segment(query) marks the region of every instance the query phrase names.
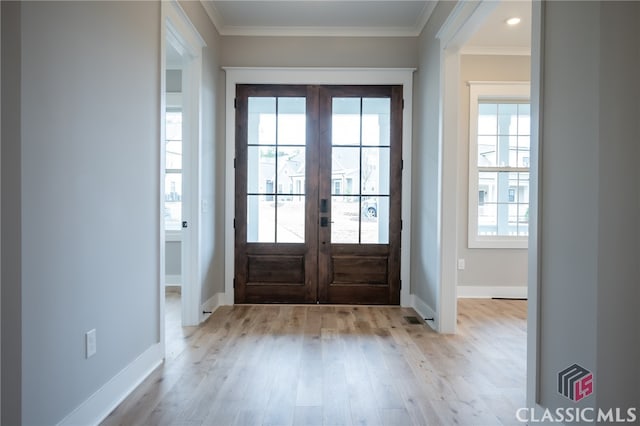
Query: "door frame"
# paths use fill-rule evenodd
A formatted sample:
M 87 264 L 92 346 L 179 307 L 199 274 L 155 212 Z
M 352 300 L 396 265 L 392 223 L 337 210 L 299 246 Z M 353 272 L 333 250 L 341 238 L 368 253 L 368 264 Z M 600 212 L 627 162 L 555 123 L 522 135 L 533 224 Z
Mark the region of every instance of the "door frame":
M 403 85 L 404 108 L 403 112 L 402 149 L 404 163 L 402 173 L 402 209 L 401 218 L 403 225 L 401 243 L 401 290 L 400 305 L 407 307 L 414 305 L 410 291 L 411 199 L 412 100 L 414 68 L 300 68 L 222 67 L 226 74 L 226 122 L 225 189 L 225 285 L 224 304 L 234 305 L 234 290 L 233 286 L 235 237 L 234 232 L 235 200 L 235 110 L 234 103 L 237 84 L 297 84 L 306 85 L 310 84 L 327 85 Z
M 198 325 L 203 318 L 200 307 L 201 290 L 199 249 L 200 245 L 199 225 L 200 221 L 200 184 L 201 120 L 201 99 L 202 49 L 206 44 L 176 0 L 172 0 L 161 4 L 162 23 L 161 50 L 161 125 L 160 186 L 160 325 L 161 342 L 164 342 L 165 247 L 166 242 L 163 210 L 164 212 L 165 124 L 166 97 L 165 93 L 166 79 L 166 47 L 169 42 L 182 56 L 182 100 L 183 122 L 183 167 L 182 171 L 183 187 L 183 220 L 188 221 L 188 228 L 181 231 L 181 296 L 182 326 Z

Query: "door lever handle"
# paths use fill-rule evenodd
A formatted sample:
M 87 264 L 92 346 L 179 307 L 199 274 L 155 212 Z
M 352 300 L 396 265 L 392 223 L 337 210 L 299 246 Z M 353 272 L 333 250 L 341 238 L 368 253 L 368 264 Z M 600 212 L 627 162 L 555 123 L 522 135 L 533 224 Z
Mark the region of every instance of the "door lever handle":
M 320 202 L 320 213 L 328 213 L 328 200 L 326 199 L 321 199 Z
M 320 226 L 323 227 L 328 227 L 329 222 L 329 218 L 327 217 L 321 217 L 320 220 Z

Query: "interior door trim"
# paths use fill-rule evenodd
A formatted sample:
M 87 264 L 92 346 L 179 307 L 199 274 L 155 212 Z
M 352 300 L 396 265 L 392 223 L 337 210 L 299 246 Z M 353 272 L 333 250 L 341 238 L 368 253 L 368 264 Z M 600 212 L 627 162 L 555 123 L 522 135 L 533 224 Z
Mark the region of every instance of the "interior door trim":
M 403 142 L 402 199 L 402 215 L 403 226 L 401 264 L 401 276 L 402 284 L 400 306 L 416 307 L 421 313 L 429 314 L 430 307 L 423 301 L 410 293 L 409 282 L 411 263 L 411 175 L 413 75 L 415 68 L 299 68 L 252 67 L 225 67 L 226 77 L 226 88 L 225 157 L 224 161 L 225 177 L 225 207 L 224 222 L 225 236 L 224 257 L 225 269 L 224 290 L 212 295 L 211 300 L 214 305 L 233 305 L 234 297 L 233 281 L 234 273 L 234 249 L 235 245 L 233 223 L 234 216 L 235 184 L 234 153 L 235 149 L 235 111 L 234 104 L 236 85 L 244 83 L 259 84 L 305 84 L 360 85 L 402 85 L 404 102 L 402 138 Z

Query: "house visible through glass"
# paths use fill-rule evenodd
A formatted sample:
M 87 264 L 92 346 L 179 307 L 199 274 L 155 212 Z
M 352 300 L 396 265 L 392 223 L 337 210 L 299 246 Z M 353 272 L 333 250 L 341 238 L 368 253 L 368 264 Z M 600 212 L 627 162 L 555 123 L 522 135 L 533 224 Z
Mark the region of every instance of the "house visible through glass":
M 332 165 L 331 236 L 331 243 L 364 244 L 387 244 L 389 240 L 390 158 L 390 98 L 353 98 L 332 98 Z
M 278 243 L 305 243 L 305 188 L 306 156 L 306 99 L 302 97 L 249 97 L 248 102 L 247 191 L 247 242 Z

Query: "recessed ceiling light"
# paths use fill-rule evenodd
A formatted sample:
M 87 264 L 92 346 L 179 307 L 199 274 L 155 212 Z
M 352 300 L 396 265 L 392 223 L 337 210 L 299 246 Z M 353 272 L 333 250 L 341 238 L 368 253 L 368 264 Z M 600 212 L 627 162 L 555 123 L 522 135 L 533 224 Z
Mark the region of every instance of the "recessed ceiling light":
M 513 17 L 508 19 L 507 18 L 506 22 L 508 25 L 513 26 L 518 24 L 521 22 L 521 18 L 517 17 Z

